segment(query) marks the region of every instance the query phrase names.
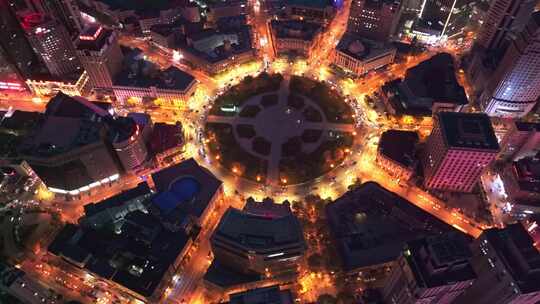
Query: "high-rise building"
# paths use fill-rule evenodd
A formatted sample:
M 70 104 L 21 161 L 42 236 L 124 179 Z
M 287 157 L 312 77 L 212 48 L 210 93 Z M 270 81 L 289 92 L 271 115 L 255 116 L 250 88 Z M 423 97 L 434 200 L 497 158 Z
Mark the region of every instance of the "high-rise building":
M 383 291 L 384 302 L 390 304 L 448 304 L 465 291 L 475 279 L 476 275 L 470 261 L 472 254 L 469 245 L 470 240 L 462 234 L 450 233 L 441 236 L 432 236 L 412 241 L 406 243 L 404 250 L 393 267 L 390 275 L 386 281 Z
M 41 67 L 39 60 L 28 41 L 24 31 L 19 21 L 14 8 L 9 0 L 0 0 L 0 80 L 5 86 L 10 87 L 25 88 L 24 81 L 35 71 Z
M 505 229 L 494 229 L 485 230 L 473 243 L 472 250 L 473 254 L 472 265 L 478 276 L 471 286 L 461 296 L 456 299 L 455 303 L 496 304 L 534 304 L 540 301 L 540 259 L 540 253 L 534 245 L 534 241 L 521 223 L 508 225 Z
M 441 112 L 436 115 L 434 127 L 426 143 L 426 149 L 423 156 L 424 184 L 427 188 L 446 191 L 465 192 L 471 192 L 483 170 L 494 160 L 499 150 L 499 145 L 492 126 L 488 116 L 484 114 L 472 113 Z
M 24 16 L 23 24 L 30 42 L 35 51 L 41 58 L 52 75 L 60 77 L 72 74 L 80 71 L 81 67 L 74 47 L 70 36 L 63 25 L 56 20 L 41 14 L 36 13 Z
M 483 19 L 483 23 L 479 30 L 467 71 L 467 75 L 477 98 L 482 93 L 486 85 L 492 77 L 512 39 L 516 34 L 522 32 L 526 25 L 533 11 L 534 6 L 537 1 L 533 0 L 496 0 L 491 3 Z
M 100 88 L 111 89 L 113 84 L 112 78 L 122 70 L 123 55 L 118 42 L 117 34 L 111 30 L 105 29 L 102 26 L 94 25 L 83 30 L 76 43 L 77 53 L 82 65 L 89 75 L 90 81 L 93 88 Z
M 529 113 L 535 105 L 540 95 L 540 58 L 538 55 L 540 48 L 540 12 L 534 12 L 524 30 L 519 33 L 510 43 L 504 55 L 480 96 L 479 102 L 484 112 L 491 116 L 514 117 L 521 117 Z
M 487 50 L 500 48 L 504 46 L 509 34 L 521 32 L 525 26 L 533 10 L 534 6 L 537 1 L 533 0 L 495 0 L 492 3 L 484 18 L 484 23 L 477 35 L 476 41 L 475 43 Z
M 473 4 L 471 0 L 423 0 L 419 14 L 413 25 L 413 33 L 421 39 L 430 42 L 434 42 L 438 41 L 442 38 L 446 38 L 451 37 L 462 32 L 464 27 L 466 26 L 472 13 Z
M 501 151 L 498 158 L 505 160 L 516 160 L 528 156 L 532 156 L 540 152 L 540 123 L 532 123 L 513 120 L 509 122 L 509 126 L 502 136 L 500 141 Z
M 82 29 L 81 14 L 78 6 L 75 0 L 25 0 L 27 7 L 31 10 L 36 13 L 47 15 L 59 21 L 67 30 L 71 37 L 74 37 L 79 34 Z
M 400 8 L 401 2 L 398 0 L 353 0 L 351 5 L 347 28 L 348 33 L 357 34 L 361 36 L 375 40 L 384 41 L 388 40 L 390 36 L 394 34 L 400 17 Z

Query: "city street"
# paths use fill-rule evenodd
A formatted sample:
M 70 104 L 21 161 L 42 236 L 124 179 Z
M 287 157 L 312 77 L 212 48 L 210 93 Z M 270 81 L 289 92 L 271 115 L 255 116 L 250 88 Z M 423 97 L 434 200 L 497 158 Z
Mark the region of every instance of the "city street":
M 407 69 L 436 54 L 439 49 L 431 49 L 418 55 L 409 55 L 402 61 L 354 80 L 338 76 L 330 67 L 335 47 L 346 28 L 349 8 L 352 0 L 344 1 L 344 6 L 326 28 L 320 39 L 325 42 L 307 58 L 291 62 L 284 58 L 276 58 L 267 23 L 270 18 L 264 8 L 264 0 L 249 0 L 251 10 L 250 21 L 254 29 L 259 58 L 253 63 L 235 67 L 214 77 L 181 61 L 173 62 L 172 54 L 141 38 L 124 35 L 120 39 L 121 45 L 140 48 L 148 59 L 162 68 L 173 66 L 193 75 L 198 81 L 198 89 L 184 107 L 163 106 L 150 108 L 138 105 L 117 109 L 119 113 L 144 112 L 150 114 L 154 122 L 174 123 L 180 120 L 186 133 L 186 151 L 182 158 L 193 157 L 223 181 L 226 195 L 224 204 L 212 214 L 209 225 L 203 228 L 195 245 L 188 254 L 189 258 L 182 269 L 174 277 L 161 302 L 166 304 L 207 303 L 202 282 L 204 274 L 211 262 L 209 239 L 221 216 L 228 206 L 242 207 L 245 199 L 251 196 L 259 200 L 265 197 L 272 197 L 276 202 L 302 200 L 308 195 L 317 194 L 323 198 L 337 198 L 359 179 L 363 182 L 374 181 L 405 198 L 414 204 L 457 229 L 476 237 L 487 227 L 484 223 L 479 223 L 445 206 L 445 203 L 417 187 L 395 179 L 376 163 L 377 144 L 381 133 L 388 129 L 413 129 L 412 125 L 405 122 L 388 119 L 365 102 L 365 95 L 372 95 L 387 81 L 404 76 Z M 266 69 L 271 72 L 279 72 L 287 77 L 294 74 L 308 76 L 325 82 L 345 96 L 356 114 L 356 125 L 326 127 L 333 130 L 344 128 L 355 136 L 355 145 L 344 162 L 325 175 L 310 182 L 298 185 L 282 186 L 277 183 L 263 185 L 243 179 L 220 167 L 218 163 L 208 157 L 204 148 L 204 126 L 207 121 L 227 120 L 226 118 L 206 117 L 213 99 L 230 85 L 236 83 L 248 75 L 254 75 Z M 87 303 L 95 300 L 88 296 L 96 287 L 107 283 L 84 283 L 90 281 L 82 271 L 59 268 L 49 263 L 45 256 L 40 256 L 34 261 L 26 261 L 21 267 L 40 282 L 73 298 Z M 135 186 L 151 173 L 146 172 L 140 176 L 130 175 L 123 176 L 117 181 L 94 190 L 87 195 L 67 201 L 58 196 L 49 203 L 60 211 L 63 221 L 76 223 L 83 213 L 83 205 L 99 201 Z M 0 109 L 18 109 L 28 111 L 44 111 L 46 100 L 35 100 L 28 98 L 13 99 L 0 97 Z M 99 303 L 105 304 L 115 297 L 123 304 L 132 300 L 109 285 L 109 294 L 102 294 Z M 310 275 L 304 279 L 311 282 L 331 282 L 327 275 Z M 431 121 L 416 128 L 424 137 L 430 132 L 432 125 Z M 314 293 L 307 295 L 310 299 L 316 297 Z M 210 295 L 216 300 L 222 295 Z M 446 49 L 455 52 L 462 50 Z

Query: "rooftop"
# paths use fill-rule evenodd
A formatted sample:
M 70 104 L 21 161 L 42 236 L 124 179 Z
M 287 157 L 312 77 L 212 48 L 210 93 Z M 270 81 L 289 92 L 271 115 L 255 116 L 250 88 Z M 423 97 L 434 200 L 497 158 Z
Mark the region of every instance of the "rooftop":
M 278 38 L 284 38 L 299 39 L 307 41 L 312 41 L 320 30 L 322 29 L 321 25 L 316 23 L 308 22 L 297 20 L 272 20 L 270 24 L 272 30 Z
M 439 235 L 445 232 L 456 230 L 403 198 L 373 182 L 367 182 L 355 189 L 350 191 L 326 206 L 326 212 L 330 227 L 336 242 L 345 270 L 348 271 L 389 262 L 394 260 L 398 257 L 406 242 L 428 235 Z
M 84 29 L 81 33 L 78 40 L 77 45 L 77 50 L 99 51 L 106 45 L 108 40 L 113 34 L 113 30 L 106 29 L 99 25 L 93 25 Z
M 372 58 L 375 58 L 395 49 L 391 44 L 387 43 L 378 42 L 363 38 L 362 37 L 350 34 L 344 34 L 336 47 L 336 51 L 337 50 L 359 60 L 368 60 Z
M 415 162 L 415 150 L 419 137 L 417 133 L 413 131 L 393 130 L 389 130 L 382 133 L 379 141 L 378 150 L 379 153 L 405 167 L 412 167 Z
M 145 297 L 151 296 L 168 270 L 173 264 L 188 242 L 188 238 L 184 231 L 173 232 L 164 227 L 156 217 L 139 211 L 134 211 L 127 215 L 119 233 L 105 229 L 96 230 L 69 224 L 64 227 L 49 246 L 48 250 L 53 254 L 62 256 L 71 261 L 76 262 L 102 278 L 114 281 L 127 288 L 132 290 Z
M 382 89 L 386 93 L 390 92 L 395 95 L 391 101 L 398 112 L 415 115 L 431 115 L 432 109 L 434 103 L 444 103 L 456 105 L 464 105 L 469 103 L 464 88 L 460 86 L 456 78 L 453 57 L 447 53 L 440 53 L 407 70 L 404 79 L 396 79 L 385 84 Z
M 253 289 L 228 295 L 230 300 L 229 300 L 228 304 L 291 304 L 294 302 L 290 290 L 280 290 L 279 285 Z
M 469 247 L 470 238 L 462 234 L 456 234 L 450 233 L 442 236 L 432 237 L 427 237 L 420 239 L 411 241 L 407 243 L 404 255 L 410 266 L 416 280 L 416 284 L 422 287 L 429 288 L 437 287 L 475 279 L 476 275 L 470 261 L 472 257 L 472 253 Z
M 164 169 L 152 174 L 152 179 L 159 194 L 154 199 L 154 204 L 161 210 L 164 215 L 178 208 L 187 213 L 199 218 L 204 212 L 216 193 L 221 189 L 222 182 L 218 179 L 207 169 L 199 165 L 195 160 L 191 158 L 180 163 Z
M 137 87 L 143 88 L 154 87 L 159 89 L 185 91 L 195 82 L 195 78 L 191 75 L 177 68 L 172 66 L 164 70 L 159 70 L 156 65 L 144 59 L 140 50 L 136 49 L 128 53 L 126 57 L 124 58 L 123 69 L 115 78 L 113 82 L 114 86 Z
M 151 150 L 154 154 L 161 153 L 168 150 L 173 148 L 180 147 L 183 143 L 183 131 L 181 123 L 173 124 L 159 123 L 155 123 L 150 138 L 150 143 L 149 143 Z
M 475 149 L 480 150 L 498 152 L 499 146 L 495 133 L 488 115 L 480 113 L 439 112 L 437 115 L 442 133 L 448 147 L 456 148 Z
M 304 246 L 304 239 L 301 227 L 295 216 L 290 212 L 285 216 L 276 218 L 254 215 L 233 208 L 229 208 L 222 217 L 218 226 L 213 234 L 212 239 L 220 238 L 236 244 L 251 251 L 266 251 L 278 246 L 289 246 L 286 244 L 296 244 Z
M 522 294 L 540 291 L 540 286 L 538 283 L 540 280 L 540 252 L 534 246 L 533 240 L 521 223 L 507 225 L 505 229 L 492 229 L 484 230 L 483 235 L 494 249 L 519 288 Z
M 177 47 L 194 55 L 212 63 L 219 62 L 235 55 L 253 51 L 251 27 L 247 23 L 245 16 L 233 16 L 218 19 L 217 23 L 217 27 L 213 28 L 201 29 L 188 32 L 184 35 L 179 37 L 176 42 Z
M 97 203 L 90 203 L 84 206 L 85 216 L 91 216 L 98 213 L 113 207 L 117 207 L 123 205 L 127 201 L 143 196 L 150 195 L 151 191 L 147 183 L 145 182 L 140 183 L 134 188 L 124 191 L 120 193 Z
M 526 157 L 513 162 L 513 171 L 519 186 L 521 190 L 531 192 L 540 193 L 540 157 Z

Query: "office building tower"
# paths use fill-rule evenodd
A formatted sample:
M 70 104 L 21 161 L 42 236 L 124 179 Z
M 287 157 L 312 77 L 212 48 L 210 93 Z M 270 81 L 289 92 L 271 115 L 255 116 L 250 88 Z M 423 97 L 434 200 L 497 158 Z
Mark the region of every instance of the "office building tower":
M 491 3 L 483 19 L 483 23 L 478 32 L 469 65 L 467 69 L 467 75 L 472 86 L 475 92 L 475 98 L 479 97 L 499 65 L 512 39 L 516 34 L 521 33 L 527 24 L 533 11 L 536 0 L 496 0 Z
M 25 88 L 24 81 L 34 72 L 42 67 L 38 58 L 32 48 L 19 21 L 14 8 L 9 0 L 0 0 L 0 80 L 5 86 L 10 87 Z
M 111 89 L 113 84 L 112 78 L 122 70 L 123 55 L 119 45 L 117 35 L 114 31 L 106 29 L 99 25 L 94 25 L 85 28 L 79 37 L 76 43 L 77 54 L 80 60 L 82 65 L 89 75 L 90 83 L 93 88 Z
M 36 13 L 47 15 L 59 21 L 66 29 L 71 37 L 74 37 L 78 35 L 82 29 L 81 14 L 76 0 L 26 0 L 26 6 L 31 10 Z
M 534 304 L 540 302 L 540 253 L 534 245 L 534 241 L 522 224 L 518 223 L 509 225 L 503 229 L 496 228 L 485 230 L 473 243 L 472 249 L 473 255 L 472 264 L 478 277 L 474 282 L 454 303 L 497 304 Z
M 24 17 L 23 25 L 25 29 L 30 42 L 35 51 L 45 64 L 51 75 L 61 77 L 80 72 L 80 63 L 76 55 L 75 49 L 69 35 L 64 26 L 54 19 L 41 14 L 32 14 Z
M 380 41 L 384 41 L 388 40 L 390 36 L 394 34 L 400 17 L 400 8 L 401 2 L 398 0 L 354 0 L 351 5 L 347 28 L 347 32 L 360 35 L 360 36 L 371 39 Z
M 483 170 L 494 160 L 499 150 L 498 142 L 488 116 L 484 114 L 471 113 L 439 112 L 436 117 L 434 128 L 427 140 L 422 162 L 424 170 L 424 184 L 427 188 L 446 191 L 465 192 L 471 192 Z
M 475 279 L 476 275 L 470 261 L 472 255 L 469 245 L 470 240 L 464 234 L 449 233 L 442 236 L 431 236 L 407 242 L 403 251 L 393 267 L 390 275 L 386 281 L 383 290 L 384 302 L 390 304 L 449 304 L 466 290 Z
M 515 160 L 529 156 L 533 156 L 539 152 L 540 152 L 540 123 L 535 123 L 512 120 L 508 122 L 509 126 L 508 128 L 501 137 L 500 141 L 501 151 L 498 158 L 504 160 Z
M 487 50 L 496 49 L 503 47 L 508 38 L 509 34 L 521 32 L 527 23 L 533 11 L 536 1 L 534 0 L 493 0 L 484 18 L 484 22 L 477 36 L 475 43 L 483 48 Z
M 534 12 L 524 30 L 519 33 L 510 43 L 504 55 L 480 96 L 479 102 L 484 112 L 491 116 L 497 116 L 513 118 L 522 117 L 530 112 L 535 105 L 540 95 L 540 56 L 538 55 L 540 51 L 540 12 Z
M 413 34 L 417 35 L 419 39 L 428 42 L 437 42 L 441 39 L 445 39 L 461 33 L 467 24 L 472 13 L 473 4 L 473 0 L 445 0 L 441 1 L 435 0 L 424 0 L 421 7 L 419 14 L 413 25 Z

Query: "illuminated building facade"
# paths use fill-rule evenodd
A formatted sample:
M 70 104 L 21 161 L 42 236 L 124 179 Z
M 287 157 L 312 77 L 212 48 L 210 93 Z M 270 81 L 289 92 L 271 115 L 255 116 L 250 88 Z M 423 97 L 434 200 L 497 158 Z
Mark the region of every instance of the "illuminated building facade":
M 31 14 L 24 16 L 23 25 L 25 29 L 29 40 L 36 53 L 41 57 L 51 75 L 61 77 L 81 71 L 80 63 L 78 59 L 70 36 L 63 25 L 56 20 L 41 14 Z
M 37 71 L 41 66 L 38 58 L 32 48 L 19 21 L 11 2 L 7 0 L 0 0 L 0 91 L 25 91 L 27 89 L 24 83 L 28 76 Z
M 484 22 L 478 32 L 472 52 L 471 61 L 467 69 L 467 76 L 475 91 L 475 98 L 479 97 L 490 80 L 514 37 L 523 31 L 528 22 L 533 11 L 536 1 L 532 0 L 498 0 L 492 2 L 487 11 L 484 18 Z
M 535 105 L 540 95 L 540 58 L 538 54 L 540 51 L 540 43 L 537 42 L 540 38 L 540 12 L 535 12 L 524 30 L 515 37 L 510 43 L 503 57 L 489 80 L 480 97 L 479 102 L 484 112 L 491 116 L 497 116 L 513 118 L 522 117 L 530 112 Z
M 400 9 L 401 1 L 397 0 L 352 0 L 347 27 L 347 32 L 371 39 L 381 41 L 387 41 L 395 32 L 400 16 L 401 11 Z
M 400 256 L 395 263 L 383 289 L 384 303 L 393 304 L 418 304 L 427 303 L 450 304 L 474 282 L 476 275 L 470 261 L 472 255 L 469 245 L 470 240 L 460 233 L 448 233 L 441 236 L 432 236 L 407 242 Z
M 122 71 L 116 75 L 113 81 L 113 90 L 117 100 L 121 105 L 129 102 L 137 104 L 142 104 L 145 102 L 156 102 L 165 105 L 185 107 L 188 99 L 195 91 L 197 80 L 191 75 L 177 68 L 172 66 L 165 70 L 159 71 L 157 67 L 152 63 L 144 59 L 141 51 L 137 49 L 129 52 L 124 58 L 124 63 Z
M 539 152 L 540 152 L 540 123 L 533 123 L 510 120 L 509 125 L 502 135 L 500 141 L 501 151 L 498 157 L 499 159 L 508 160 L 516 160 L 528 156 L 533 156 Z
M 429 43 L 436 43 L 443 39 L 449 38 L 463 32 L 464 27 L 467 25 L 472 14 L 474 4 L 474 0 L 424 0 L 422 4 L 421 9 L 417 18 L 414 22 L 412 31 L 412 35 L 417 36 L 422 41 Z
M 272 43 L 276 56 L 286 54 L 295 54 L 307 57 L 316 49 L 319 47 L 320 43 L 321 35 L 320 35 L 322 28 L 320 24 L 302 21 L 292 20 L 272 20 L 270 23 L 270 27 Z
M 377 69 L 387 65 L 393 63 L 396 53 L 396 49 L 390 45 L 382 42 L 378 42 L 361 38 L 355 35 L 345 34 L 337 45 L 333 63 L 345 71 L 359 76 L 368 73 L 369 71 Z
M 143 135 L 145 132 L 144 128 L 151 128 L 151 122 L 149 117 L 148 119 L 149 123 L 145 124 L 141 124 L 130 117 L 118 117 L 115 121 L 115 131 L 112 137 L 112 145 L 125 171 L 131 171 L 140 167 L 148 158 L 148 151 L 146 147 L 146 141 Z
M 327 24 L 329 20 L 331 20 L 335 13 L 335 9 L 332 5 L 331 1 L 325 0 L 312 0 L 308 1 L 304 0 L 286 0 L 284 3 L 287 16 L 292 18 L 297 19 Z
M 535 248 L 533 239 L 521 223 L 507 225 L 504 229 L 493 228 L 483 231 L 481 235 L 473 241 L 472 250 L 473 254 L 472 265 L 478 277 L 473 283 L 461 296 L 457 298 L 455 303 L 498 304 L 531 304 L 540 301 L 540 259 L 540 251 Z
M 422 162 L 424 170 L 424 185 L 429 189 L 459 192 L 471 192 L 478 181 L 481 173 L 495 158 L 499 151 L 499 145 L 488 116 L 484 114 L 469 113 L 439 112 L 436 117 L 433 129 L 427 140 Z
M 519 216 L 529 216 L 532 214 L 540 214 L 540 153 L 535 156 L 526 157 L 510 163 L 506 164 L 504 169 L 500 172 L 500 188 L 504 193 L 508 205 L 507 211 Z
M 29 9 L 36 13 L 47 15 L 55 19 L 63 25 L 71 37 L 76 37 L 82 29 L 81 14 L 77 2 L 74 0 L 24 0 Z
M 179 55 L 182 59 L 211 74 L 215 74 L 221 72 L 230 67 L 248 62 L 252 60 L 256 57 L 256 51 L 253 45 L 253 34 L 251 26 L 247 24 L 247 19 L 245 15 L 234 15 L 236 16 L 224 17 L 217 19 L 215 27 L 203 29 L 199 24 L 185 24 L 179 28 L 171 30 L 184 33 L 176 35 L 166 28 L 154 29 L 157 31 L 154 35 L 158 44 L 172 49 L 170 53 Z M 176 40 L 176 43 L 169 44 L 168 40 Z
M 76 43 L 77 53 L 84 68 L 88 74 L 91 87 L 95 89 L 98 88 L 111 89 L 113 84 L 112 78 L 122 70 L 123 55 L 119 45 L 117 35 L 114 31 L 106 29 L 99 25 L 95 25 L 86 28 L 79 37 Z
M 112 119 L 109 113 L 80 97 L 71 97 L 60 93 L 49 101 L 44 118 L 34 131 L 19 147 L 19 152 L 22 158 L 26 160 L 37 175 L 52 192 L 74 196 L 87 192 L 94 188 L 117 180 L 122 172 L 110 144 L 107 129 L 111 127 L 105 121 Z
M 39 97 L 51 97 L 60 92 L 70 96 L 85 96 L 89 93 L 91 88 L 88 75 L 86 71 L 80 71 L 65 77 L 57 77 L 50 75 L 34 75 L 25 81 L 33 94 Z
M 484 18 L 484 22 L 477 35 L 475 42 L 477 44 L 486 50 L 490 50 L 494 49 L 503 48 L 508 41 L 508 36 L 512 34 L 521 32 L 525 26 L 534 8 L 536 1 L 528 0 L 493 0 Z
M 273 275 L 287 271 L 292 271 L 296 270 L 299 260 L 303 257 L 306 247 L 301 226 L 290 210 L 289 206 L 283 206 L 289 210 L 285 215 L 273 213 L 271 206 L 274 201 L 268 200 L 264 202 L 253 202 L 249 204 L 258 206 L 249 211 L 230 208 L 226 211 L 211 238 L 212 252 L 219 263 L 242 273 L 248 273 L 253 272 L 261 274 L 269 273 Z M 269 212 L 257 212 L 263 209 Z M 265 205 L 271 205 L 268 209 Z

